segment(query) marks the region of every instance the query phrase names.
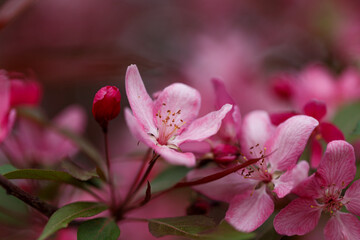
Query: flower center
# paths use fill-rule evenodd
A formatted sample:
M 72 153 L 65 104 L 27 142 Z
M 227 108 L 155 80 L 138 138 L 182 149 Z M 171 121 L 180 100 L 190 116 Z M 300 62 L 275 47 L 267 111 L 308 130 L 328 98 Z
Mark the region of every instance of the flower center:
M 181 109 L 179 109 L 175 111 L 166 108 L 166 103 L 162 103 L 162 107 L 155 116 L 156 116 L 156 123 L 158 130 L 158 135 L 157 140 L 159 144 L 163 145 L 167 145 L 168 141 L 172 138 L 177 136 L 178 135 L 179 131 L 184 124 L 186 124 L 184 120 L 180 118 L 181 113 Z
M 259 144 L 255 144 L 257 145 L 250 147 L 250 155 L 254 156 L 256 158 L 263 158 L 260 160 L 255 164 L 251 165 L 246 168 L 242 169 L 241 174 L 244 178 L 248 178 L 258 180 L 263 182 L 267 184 L 268 183 L 272 181 L 273 177 L 271 173 L 269 173 L 268 169 L 270 166 L 265 161 L 265 156 L 266 148 L 261 148 Z M 247 159 L 244 155 L 243 158 L 246 162 L 248 160 Z
M 333 214 L 342 208 L 344 204 L 342 203 L 343 198 L 341 195 L 341 189 L 340 189 L 334 184 L 322 189 L 322 197 L 316 200 L 319 205 L 317 206 L 323 209 L 323 211 L 330 213 L 331 215 Z M 310 206 L 313 208 L 316 206 Z

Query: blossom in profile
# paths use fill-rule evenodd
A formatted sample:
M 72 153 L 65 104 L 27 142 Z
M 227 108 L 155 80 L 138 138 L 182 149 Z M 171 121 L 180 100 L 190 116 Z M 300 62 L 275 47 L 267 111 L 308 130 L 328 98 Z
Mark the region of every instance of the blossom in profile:
M 199 112 L 201 99 L 199 92 L 191 87 L 181 83 L 174 83 L 164 89 L 158 94 L 155 100 L 151 99 L 146 90 L 136 65 L 130 65 L 127 70 L 125 82 L 127 95 L 132 112 L 128 108 L 125 112 L 127 123 L 132 133 L 139 139 L 172 164 L 191 166 L 195 166 L 195 157 L 193 153 L 189 152 L 181 152 L 179 145 L 188 141 L 201 141 L 217 133 L 225 116 L 232 108 L 232 104 L 225 104 L 220 110 L 209 113 L 203 117 L 197 118 Z
M 262 158 L 257 163 L 210 183 L 194 186 L 194 189 L 211 198 L 220 201 L 229 202 L 229 208 L 226 214 L 225 219 L 239 231 L 248 232 L 253 231 L 263 224 L 268 217 L 274 212 L 273 192 L 281 199 L 291 192 L 294 187 L 308 176 L 309 164 L 305 161 L 297 162 L 305 147 L 309 137 L 319 122 L 314 118 L 302 115 L 291 117 L 277 127 L 271 124 L 269 115 L 263 111 L 255 111 L 246 115 L 242 122 L 242 132 L 240 141 L 241 149 L 245 161 L 250 158 Z M 194 180 L 221 171 L 221 168 L 206 168 L 193 170 L 188 176 L 189 179 Z
M 354 240 L 360 238 L 360 222 L 356 216 L 360 216 L 360 181 L 355 181 L 346 191 L 343 195 L 343 190 L 349 185 L 354 178 L 356 173 L 355 156 L 353 147 L 348 143 L 341 140 L 337 140 L 329 143 L 317 171 L 296 188 L 294 191 L 299 197 L 291 202 L 291 203 L 281 210 L 274 220 L 274 226 L 276 231 L 280 234 L 291 236 L 292 235 L 303 235 L 313 230 L 318 223 L 322 212 L 329 214 L 330 218 L 324 229 L 325 238 L 329 240 L 345 239 Z M 342 212 L 341 210 L 344 206 L 349 212 Z
M 106 127 L 109 121 L 117 117 L 120 112 L 120 101 L 121 97 L 120 92 L 118 88 L 114 86 L 105 86 L 100 89 L 95 95 L 93 102 L 92 112 L 95 119 L 102 127 Z
M 1 142 L 5 139 L 12 127 L 14 122 L 16 113 L 15 110 L 11 110 L 10 105 L 10 82 L 6 71 L 2 70 L 0 70 L 0 142 Z
M 16 128 L 16 131 L 3 142 L 4 145 L 2 149 L 13 164 L 20 168 L 25 168 L 43 165 L 49 165 L 54 164 L 63 158 L 73 155 L 78 150 L 71 141 L 53 129 L 42 126 L 40 124 L 24 118 L 19 118 Z M 73 105 L 64 110 L 52 120 L 52 124 L 57 127 L 71 131 L 80 134 L 85 130 L 86 124 L 86 115 L 83 109 L 79 106 Z

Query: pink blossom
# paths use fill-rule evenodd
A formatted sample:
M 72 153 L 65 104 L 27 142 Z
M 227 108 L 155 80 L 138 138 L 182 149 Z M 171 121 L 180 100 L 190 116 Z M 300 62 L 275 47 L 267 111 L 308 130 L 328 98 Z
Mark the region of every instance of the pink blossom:
M 279 198 L 286 196 L 297 184 L 307 177 L 309 167 L 306 161 L 302 161 L 296 164 L 305 147 L 309 137 L 313 130 L 318 125 L 318 121 L 311 117 L 301 115 L 292 117 L 277 127 L 273 126 L 267 113 L 263 111 L 254 111 L 245 116 L 242 123 L 242 135 L 240 142 L 242 153 L 245 155 L 244 159 L 261 157 L 270 154 L 256 164 L 213 182 L 207 184 L 199 185 L 194 188 L 207 196 L 216 200 L 228 202 L 229 208 L 226 214 L 226 220 L 240 231 L 249 232 L 254 230 L 264 223 L 274 210 L 274 203 L 272 197 L 271 191 L 275 193 Z M 193 179 L 204 176 L 220 171 L 218 168 L 214 169 L 209 168 L 205 169 L 194 170 L 189 174 L 189 178 Z
M 0 70 L 0 142 L 1 142 L 5 139 L 13 125 L 15 118 L 15 114 L 16 116 L 15 110 L 10 110 L 10 84 L 6 71 L 2 70 Z
M 139 139 L 154 150 L 170 163 L 191 166 L 195 166 L 195 157 L 193 153 L 179 151 L 179 145 L 188 141 L 201 141 L 215 134 L 219 129 L 221 125 L 221 121 L 232 108 L 231 104 L 225 104 L 220 110 L 212 112 L 200 118 L 196 118 L 199 112 L 201 99 L 198 91 L 182 83 L 176 83 L 172 84 L 161 91 L 156 99 L 152 100 L 146 91 L 142 80 L 138 70 L 134 64 L 128 67 L 126 75 L 126 92 L 132 112 L 128 109 L 124 112 L 129 127 L 133 134 Z
M 329 143 L 316 173 L 311 176 L 293 191 L 301 197 L 294 200 L 288 205 L 275 217 L 274 226 L 277 232 L 284 235 L 303 235 L 313 230 L 317 225 L 322 212 L 330 214 L 330 219 L 324 229 L 325 238 L 330 240 L 343 239 L 355 240 L 360 238 L 360 221 L 352 214 L 360 215 L 360 181 L 355 181 L 343 195 L 342 192 L 350 183 L 354 179 L 356 171 L 354 148 L 348 143 L 341 140 L 337 140 Z M 341 212 L 343 205 L 350 213 Z
M 351 68 L 345 70 L 340 76 L 336 77 L 326 68 L 321 65 L 311 65 L 302 71 L 297 77 L 298 78 L 294 85 L 294 100 L 297 106 L 301 107 L 311 100 L 316 99 L 325 102 L 329 109 L 330 114 L 331 116 L 338 107 L 346 103 L 360 99 L 360 76 L 359 72 Z
M 3 149 L 14 165 L 15 165 L 21 168 L 42 165 L 50 165 L 55 163 L 65 157 L 67 157 L 75 153 L 77 149 L 70 140 L 63 136 L 59 133 L 52 129 L 46 128 L 28 120 L 22 118 L 18 120 L 17 130 L 14 134 L 9 136 L 4 142 L 4 147 Z M 67 108 L 52 121 L 55 126 L 69 130 L 79 134 L 85 130 L 86 122 L 86 114 L 82 108 L 74 105 Z

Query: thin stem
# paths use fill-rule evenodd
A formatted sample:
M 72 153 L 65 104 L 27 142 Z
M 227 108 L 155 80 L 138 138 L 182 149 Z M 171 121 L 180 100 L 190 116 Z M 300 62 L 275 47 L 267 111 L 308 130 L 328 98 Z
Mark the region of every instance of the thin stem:
M 139 182 L 136 187 L 128 196 L 124 201 L 118 210 L 116 218 L 118 219 L 121 218 L 125 208 L 127 205 L 137 193 L 140 189 L 141 187 L 147 179 L 152 169 L 156 162 L 156 161 L 160 156 L 159 154 L 155 154 L 149 163 L 149 164 L 143 176 Z
M 151 199 L 152 199 L 156 198 L 175 189 L 192 186 L 197 185 L 205 184 L 219 179 L 224 177 L 241 169 L 249 166 L 270 155 L 270 154 L 266 156 L 262 156 L 259 158 L 249 159 L 249 160 L 239 165 L 229 168 L 217 173 L 201 178 L 197 180 L 186 182 L 180 182 L 176 184 L 172 187 L 165 190 L 154 195 L 153 194 Z M 140 203 L 137 202 L 134 206 L 127 209 L 126 212 L 130 211 L 139 207 L 140 207 Z
M 107 125 L 105 126 L 107 127 L 103 127 L 104 138 L 105 148 L 105 155 L 107 168 L 108 176 L 108 181 L 110 189 L 111 199 L 111 205 L 114 209 L 115 208 L 116 200 L 114 185 L 114 183 L 111 168 L 111 164 L 109 154 L 109 149 Z
M 142 163 L 133 182 L 132 181 L 131 187 L 130 187 L 125 199 L 127 199 L 131 194 L 134 190 L 136 186 L 136 185 L 139 181 L 142 173 L 143 173 L 148 159 L 152 150 L 153 149 L 149 148 L 146 153 L 142 161 Z
M 37 210 L 44 215 L 48 217 L 50 217 L 57 209 L 56 207 L 44 202 L 35 196 L 32 195 L 24 191 L 20 188 L 12 183 L 6 178 L 2 175 L 0 173 L 0 184 L 7 192 L 9 194 L 14 196 L 27 204 Z

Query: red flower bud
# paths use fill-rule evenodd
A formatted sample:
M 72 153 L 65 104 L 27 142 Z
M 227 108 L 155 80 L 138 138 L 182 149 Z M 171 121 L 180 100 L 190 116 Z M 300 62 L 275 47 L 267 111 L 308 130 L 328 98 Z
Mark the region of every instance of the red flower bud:
M 237 148 L 237 147 L 227 144 L 219 144 L 215 148 L 214 147 L 212 151 L 214 155 L 214 159 L 216 162 L 225 164 L 233 161 L 239 156 L 239 152 Z
M 95 119 L 101 126 L 104 129 L 108 128 L 107 127 L 108 122 L 113 119 L 119 114 L 120 110 L 120 97 L 121 99 L 120 93 L 118 88 L 114 86 L 106 86 L 104 87 L 103 87 L 96 93 L 94 98 L 92 112 Z

